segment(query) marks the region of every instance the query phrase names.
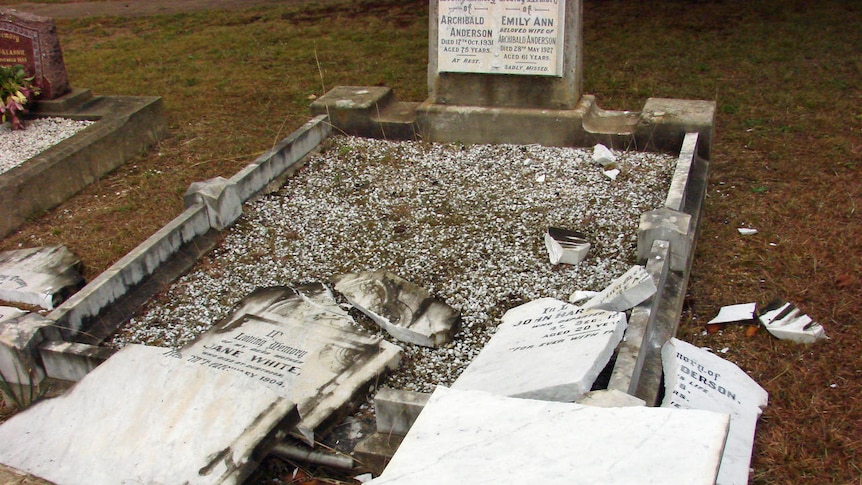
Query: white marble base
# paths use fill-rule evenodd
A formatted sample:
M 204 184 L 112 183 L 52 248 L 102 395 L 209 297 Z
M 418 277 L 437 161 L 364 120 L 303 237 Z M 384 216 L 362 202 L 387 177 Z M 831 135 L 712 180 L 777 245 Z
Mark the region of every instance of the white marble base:
M 166 484 L 171 483 L 205 484 L 240 483 L 247 473 L 252 453 L 262 440 L 272 440 L 277 429 L 285 428 L 299 419 L 294 404 L 256 382 L 243 378 L 239 374 L 219 372 L 167 356 L 168 349 L 130 345 L 92 371 L 65 395 L 41 402 L 0 425 L 0 462 L 62 485 Z
M 663 484 L 712 485 L 714 481 L 728 426 L 728 415 L 702 411 L 683 411 L 644 407 L 600 408 L 572 404 L 509 398 L 476 391 L 460 391 L 438 387 L 381 476 L 369 483 L 374 485 L 451 484 L 567 484 Z

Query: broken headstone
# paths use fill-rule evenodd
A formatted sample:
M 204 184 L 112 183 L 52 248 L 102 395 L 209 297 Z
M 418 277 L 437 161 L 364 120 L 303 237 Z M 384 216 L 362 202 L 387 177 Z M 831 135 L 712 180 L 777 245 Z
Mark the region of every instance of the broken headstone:
M 49 310 L 53 309 L 66 298 L 81 288 L 84 282 L 79 272 L 81 262 L 64 246 L 54 246 L 8 251 L 0 253 L 0 300 L 16 303 L 36 305 Z
M 495 334 L 452 386 L 453 389 L 480 390 L 507 396 L 556 401 L 574 401 L 589 390 L 599 374 L 606 365 L 621 339 L 626 326 L 625 313 L 585 309 L 551 298 L 542 298 L 517 307 L 506 312 Z
M 392 336 L 402 341 L 426 347 L 437 347 L 451 341 L 460 324 L 460 314 L 444 302 L 434 298 L 425 290 L 391 273 L 383 271 L 344 274 L 334 279 L 335 289 L 344 295 L 349 302 L 372 319 Z
M 268 387 L 278 394 L 296 403 L 302 418 L 296 430 L 309 444 L 313 443 L 313 430 L 327 418 L 350 402 L 356 393 L 366 390 L 366 386 L 388 370 L 395 368 L 400 360 L 401 348 L 359 328 L 348 314 L 338 306 L 329 290 L 319 283 L 295 287 L 276 287 L 259 289 L 245 298 L 231 314 L 193 342 L 175 354 L 190 363 L 240 376 Z
M 697 409 L 731 414 L 729 434 L 721 462 L 717 483 L 724 485 L 744 485 L 748 483 L 749 466 L 757 420 L 768 401 L 768 393 L 736 365 L 709 352 L 677 339 L 673 338 L 662 347 L 662 360 L 665 383 L 665 396 L 661 406 L 666 408 Z
M 235 373 L 225 373 L 167 356 L 168 349 L 133 345 L 123 349 L 91 372 L 65 395 L 41 402 L 11 418 L 0 426 L 0 463 L 57 483 L 67 484 L 170 483 L 206 484 L 240 483 L 255 465 L 255 458 L 267 453 L 279 433 L 285 431 L 299 419 L 293 403 L 254 381 Z
M 586 240 L 586 236 L 582 233 L 554 227 L 548 227 L 547 231 L 544 236 L 545 243 L 551 264 L 555 265 L 561 263 L 574 265 L 579 263 L 586 257 L 590 247 L 590 243 Z
M 704 411 L 681 411 L 644 407 L 600 408 L 575 404 L 510 398 L 477 391 L 462 391 L 438 387 L 382 474 L 369 483 L 376 485 L 391 484 L 465 483 L 504 484 L 538 483 L 545 484 L 607 484 L 658 483 L 713 484 L 729 424 L 727 415 Z
M 584 308 L 593 308 L 611 311 L 623 311 L 634 307 L 655 294 L 657 290 L 656 286 L 650 274 L 641 266 L 633 266 L 624 274 L 615 280 L 606 288 L 583 305 Z
M 812 343 L 818 340 L 827 338 L 825 331 L 819 323 L 815 322 L 807 315 L 802 313 L 795 305 L 777 300 L 768 305 L 758 319 L 771 334 L 780 339 L 789 340 L 800 343 Z

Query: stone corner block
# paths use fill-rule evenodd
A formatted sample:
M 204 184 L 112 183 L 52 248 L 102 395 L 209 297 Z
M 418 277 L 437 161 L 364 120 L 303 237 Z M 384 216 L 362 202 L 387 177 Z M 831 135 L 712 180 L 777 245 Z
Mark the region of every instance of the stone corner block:
M 649 259 L 653 244 L 657 240 L 664 240 L 670 242 L 670 270 L 675 271 L 685 271 L 694 243 L 694 232 L 692 228 L 692 215 L 666 208 L 661 208 L 642 213 L 638 230 L 637 256 L 639 264 L 643 264 Z
M 0 370 L 3 380 L 10 383 L 38 386 L 45 379 L 46 375 L 39 353 L 39 345 L 46 340 L 60 340 L 60 334 L 53 321 L 45 318 L 38 314 L 31 313 L 19 318 L 8 321 L 0 326 Z
M 696 132 L 701 136 L 698 154 L 709 160 L 712 142 L 712 136 L 715 124 L 716 105 L 714 101 L 659 98 L 649 98 L 644 105 L 636 131 L 636 135 L 639 140 L 648 141 L 647 146 L 661 150 L 676 152 L 680 150 L 686 133 Z
M 378 392 L 374 400 L 377 430 L 380 433 L 405 436 L 430 398 L 430 394 L 386 388 L 382 388 Z
M 236 187 L 236 183 L 222 177 L 218 177 L 204 181 L 192 183 L 183 198 L 186 209 L 198 202 L 206 206 L 210 225 L 213 229 L 222 230 L 226 228 L 239 218 L 242 213 L 242 201 Z

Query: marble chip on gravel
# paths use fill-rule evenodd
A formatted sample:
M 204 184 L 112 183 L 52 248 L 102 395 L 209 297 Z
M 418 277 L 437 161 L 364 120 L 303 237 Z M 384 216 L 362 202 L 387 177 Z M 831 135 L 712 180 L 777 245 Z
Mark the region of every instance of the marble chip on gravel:
M 536 146 L 435 144 L 419 142 L 391 142 L 351 137 L 333 137 L 322 152 L 314 157 L 278 191 L 245 203 L 240 221 L 226 232 L 222 243 L 134 317 L 108 342 L 116 347 L 131 343 L 181 347 L 229 313 L 232 306 L 258 287 L 317 281 L 328 282 L 336 275 L 351 272 L 388 270 L 424 288 L 462 313 L 462 328 L 452 343 L 440 348 L 425 348 L 396 341 L 405 351 L 403 365 L 388 378 L 385 386 L 430 393 L 436 384 L 450 385 L 490 338 L 505 310 L 544 296 L 564 300 L 576 290 L 600 290 L 635 264 L 637 227 L 641 213 L 662 206 L 676 159 L 667 155 L 639 152 L 614 152 L 621 173 L 615 181 L 604 176 L 602 167 L 592 161 L 592 150 Z M 548 225 L 582 231 L 593 245 L 588 255 L 579 265 L 550 265 L 543 238 Z M 378 334 L 381 329 L 353 310 L 357 323 Z

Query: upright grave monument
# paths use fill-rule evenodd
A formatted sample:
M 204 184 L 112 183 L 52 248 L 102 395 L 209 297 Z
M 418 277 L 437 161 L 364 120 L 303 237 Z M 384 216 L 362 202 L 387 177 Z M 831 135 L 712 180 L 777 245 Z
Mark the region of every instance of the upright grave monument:
M 40 99 L 51 100 L 66 94 L 70 89 L 59 40 L 53 20 L 24 12 L 8 10 L 0 10 L 0 66 L 24 65 L 27 75 L 35 77 L 34 82 L 41 90 Z

